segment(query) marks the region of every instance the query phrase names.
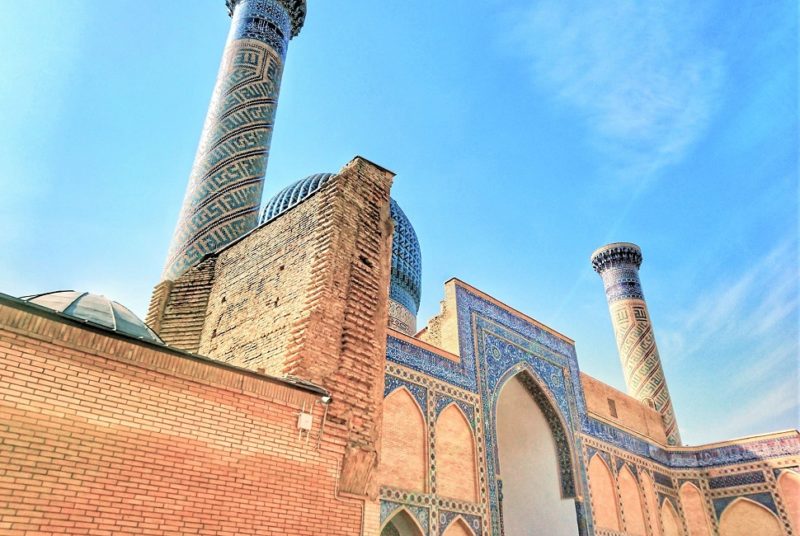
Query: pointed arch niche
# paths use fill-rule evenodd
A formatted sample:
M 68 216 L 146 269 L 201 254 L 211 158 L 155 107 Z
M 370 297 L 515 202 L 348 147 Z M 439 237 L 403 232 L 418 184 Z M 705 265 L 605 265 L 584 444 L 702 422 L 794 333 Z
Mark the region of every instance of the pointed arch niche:
M 711 536 L 711 531 L 702 496 L 700 491 L 693 483 L 687 482 L 681 486 L 679 493 L 684 512 L 689 533 L 689 536 Z
M 789 517 L 794 529 L 796 533 L 800 533 L 800 475 L 792 471 L 788 470 L 782 473 L 778 480 L 778 488 Z
M 663 536 L 683 536 L 683 530 L 679 519 L 675 509 L 670 500 L 664 499 L 661 509 L 661 514 L 663 526 Z
M 659 519 L 659 514 L 657 500 L 654 483 L 651 476 L 646 472 L 640 472 L 642 486 L 644 490 L 644 495 L 648 513 L 648 518 L 653 536 L 662 536 L 661 525 Z
M 421 409 L 409 391 L 404 387 L 400 387 L 387 396 L 384 402 L 380 466 L 379 472 L 381 484 L 407 490 L 425 492 L 427 479 L 427 461 L 425 420 Z
M 592 508 L 596 527 L 616 531 L 621 531 L 620 518 L 615 490 L 614 480 L 610 469 L 600 454 L 594 454 L 590 460 L 588 467 L 588 474 Z
M 425 536 L 415 519 L 404 509 L 400 509 L 386 522 L 381 531 L 380 536 Z
M 525 370 L 507 379 L 500 389 L 495 408 L 495 417 L 499 467 L 498 472 L 502 482 L 502 516 L 505 536 L 525 536 L 531 534 L 547 534 L 551 536 L 577 536 L 578 526 L 574 493 L 574 472 L 566 432 L 555 408 L 537 381 Z M 565 495 L 564 490 L 573 492 Z
M 444 497 L 471 502 L 477 502 L 477 468 L 475 442 L 472 430 L 468 420 L 457 404 L 453 403 L 444 409 L 436 421 L 435 451 L 436 455 L 436 474 L 437 494 Z
M 646 524 L 641 496 L 638 482 L 627 465 L 623 465 L 618 477 L 620 496 L 621 500 L 626 532 L 631 536 L 646 536 Z
M 443 534 L 443 536 L 474 536 L 474 533 L 467 524 L 460 516 L 454 520 L 450 524 L 447 528 Z
M 778 519 L 772 512 L 762 505 L 746 498 L 739 498 L 734 501 L 723 511 L 720 521 L 720 536 L 782 536 L 784 532 Z

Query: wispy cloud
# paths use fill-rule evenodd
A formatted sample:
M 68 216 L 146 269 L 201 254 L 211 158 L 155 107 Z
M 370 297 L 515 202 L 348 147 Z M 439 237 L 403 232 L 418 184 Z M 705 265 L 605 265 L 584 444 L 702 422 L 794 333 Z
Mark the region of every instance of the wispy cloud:
M 701 434 L 718 439 L 768 430 L 769 422 L 788 422 L 797 423 L 800 416 L 800 388 L 797 383 L 800 364 L 800 327 L 798 323 L 800 301 L 797 240 L 792 236 L 774 247 L 751 267 L 729 278 L 722 279 L 697 296 L 692 303 L 671 317 L 658 332 L 661 355 L 680 369 L 686 369 L 689 364 L 697 364 L 693 374 L 706 375 L 709 386 L 713 383 L 720 398 L 736 404 L 724 407 L 725 418 L 711 419 L 706 414 L 702 417 L 717 424 L 703 428 Z
M 681 160 L 705 131 L 711 119 L 724 77 L 723 54 L 703 42 L 700 33 L 705 20 L 697 3 L 681 0 L 669 0 L 641 2 L 633 0 L 612 0 L 604 2 L 585 2 L 573 0 L 538 0 L 523 8 L 513 9 L 510 14 L 511 44 L 531 65 L 534 81 L 558 101 L 583 115 L 591 132 L 591 138 L 605 158 L 610 172 L 619 177 L 641 180 L 654 177 L 665 167 Z
M 697 299 L 671 321 L 664 334 L 665 349 L 677 358 L 685 360 L 706 352 L 720 340 L 741 347 L 759 344 L 766 339 L 772 341 L 768 351 L 764 350 L 765 355 L 797 355 L 798 347 L 796 319 L 798 314 L 797 245 L 793 236 L 774 247 L 756 263 L 737 275 L 724 279 L 698 295 Z M 787 324 L 794 327 L 793 332 L 786 333 Z
M 799 401 L 798 396 L 797 375 L 790 375 L 782 378 L 780 382 L 774 386 L 761 397 L 748 404 L 743 404 L 734 409 L 717 425 L 721 427 L 714 432 L 721 438 L 730 437 L 739 437 L 752 434 L 754 429 L 760 432 L 773 431 L 762 429 L 764 423 L 790 413 L 797 427 Z

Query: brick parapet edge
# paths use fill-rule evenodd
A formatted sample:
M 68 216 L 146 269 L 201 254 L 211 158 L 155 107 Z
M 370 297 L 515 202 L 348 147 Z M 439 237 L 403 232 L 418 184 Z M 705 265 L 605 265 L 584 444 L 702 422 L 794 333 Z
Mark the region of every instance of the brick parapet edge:
M 135 340 L 87 325 L 80 325 L 57 315 L 35 310 L 28 305 L 7 303 L 0 303 L 0 329 L 16 336 L 24 336 L 43 342 L 83 352 L 100 358 L 120 361 L 155 371 L 235 391 L 257 395 L 296 406 L 313 403 L 324 390 L 302 385 L 294 385 L 282 380 L 178 350 Z

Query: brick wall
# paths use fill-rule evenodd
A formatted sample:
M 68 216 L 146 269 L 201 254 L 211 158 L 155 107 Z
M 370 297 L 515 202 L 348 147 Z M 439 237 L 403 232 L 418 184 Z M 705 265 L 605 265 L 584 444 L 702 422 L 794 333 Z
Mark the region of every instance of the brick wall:
M 346 445 L 347 429 L 328 422 L 319 450 L 315 440 L 320 428 L 322 406 L 318 394 L 259 375 L 152 345 L 143 344 L 42 313 L 0 304 L 0 534 L 33 534 L 222 534 L 359 535 L 363 502 L 336 495 L 338 470 Z M 309 442 L 298 437 L 297 414 L 302 405 L 314 409 L 314 427 Z
M 334 394 L 329 419 L 348 429 L 348 447 L 343 461 L 340 489 L 357 494 L 377 495 L 375 472 L 380 432 L 391 261 L 392 223 L 389 210 L 389 192 L 394 174 L 357 156 L 315 195 L 216 254 L 213 267 L 210 260 L 193 269 L 174 282 L 170 290 L 160 284 L 155 289 L 148 318 L 162 328 L 187 324 L 189 333 L 181 339 L 168 333 L 165 340 L 193 347 L 197 326 L 202 325 L 197 352 L 211 358 L 280 376 L 289 375 L 324 386 Z
M 666 437 L 661 416 L 656 410 L 647 407 L 636 399 L 581 372 L 581 381 L 584 393 L 588 413 L 621 428 L 632 431 L 662 445 L 666 445 Z M 611 405 L 609 401 L 613 402 L 613 406 L 616 411 L 616 417 L 611 412 Z
M 380 484 L 402 489 L 426 493 L 428 457 L 427 452 L 427 436 L 424 417 L 421 410 L 413 398 L 404 387 L 396 390 L 385 399 L 381 443 Z
M 189 352 L 198 353 L 200 346 L 200 340 L 205 322 L 210 291 L 213 286 L 215 276 L 216 256 L 209 256 L 191 269 L 176 281 L 164 280 L 155 287 L 146 319 L 147 324 L 169 345 Z

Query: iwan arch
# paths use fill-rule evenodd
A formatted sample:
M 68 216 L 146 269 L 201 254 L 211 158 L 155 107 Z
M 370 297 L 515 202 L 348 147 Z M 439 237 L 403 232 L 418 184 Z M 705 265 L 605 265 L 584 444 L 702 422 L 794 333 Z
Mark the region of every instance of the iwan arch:
M 415 230 L 390 192 L 395 173 L 358 156 L 335 173 L 317 173 L 290 185 L 259 208 L 283 65 L 290 40 L 303 28 L 305 0 L 227 0 L 233 27 L 162 280 L 155 287 L 145 323 L 119 304 L 90 293 L 63 291 L 22 298 L 0 295 L 0 467 L 3 471 L 1 529 L 10 533 L 213 534 L 511 536 L 533 535 L 726 536 L 800 535 L 800 439 L 796 430 L 689 448 L 683 446 L 638 274 L 643 254 L 634 244 L 613 243 L 594 252 L 591 262 L 603 280 L 627 385 L 627 395 L 581 373 L 573 340 L 456 278 L 446 282 L 440 313 L 417 330 L 422 255 Z

